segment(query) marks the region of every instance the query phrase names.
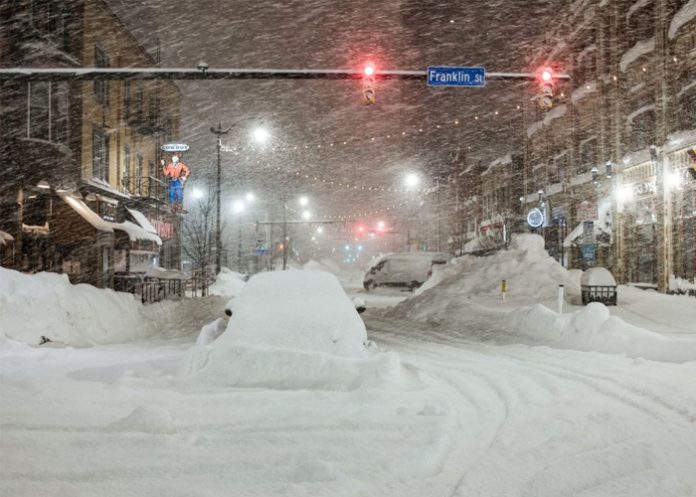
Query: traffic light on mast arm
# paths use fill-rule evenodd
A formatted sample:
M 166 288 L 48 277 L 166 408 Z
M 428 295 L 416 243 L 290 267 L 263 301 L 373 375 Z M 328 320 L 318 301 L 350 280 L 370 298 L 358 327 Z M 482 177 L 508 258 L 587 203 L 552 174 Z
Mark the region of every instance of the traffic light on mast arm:
M 371 105 L 376 103 L 375 74 L 375 70 L 374 66 L 370 61 L 363 67 L 362 89 L 363 97 L 363 101 L 365 105 Z
M 553 107 L 555 92 L 555 84 L 553 72 L 551 68 L 545 67 L 540 72 L 538 77 L 539 85 L 539 90 L 537 96 L 537 102 L 540 108 L 545 109 L 549 109 Z

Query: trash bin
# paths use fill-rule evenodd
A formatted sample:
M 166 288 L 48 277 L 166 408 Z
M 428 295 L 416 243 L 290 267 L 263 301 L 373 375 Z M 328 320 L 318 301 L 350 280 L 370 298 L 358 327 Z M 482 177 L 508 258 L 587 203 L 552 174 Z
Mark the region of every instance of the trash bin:
M 582 304 L 586 305 L 591 302 L 599 302 L 605 305 L 617 305 L 617 286 L 612 274 L 606 268 L 598 267 L 594 267 L 584 271 L 581 277 L 581 286 Z

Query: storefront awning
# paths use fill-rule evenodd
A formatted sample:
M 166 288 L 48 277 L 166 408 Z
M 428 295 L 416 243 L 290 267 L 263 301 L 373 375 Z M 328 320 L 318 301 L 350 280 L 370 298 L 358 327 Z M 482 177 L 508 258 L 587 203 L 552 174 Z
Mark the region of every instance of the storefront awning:
M 114 230 L 119 230 L 127 233 L 131 241 L 151 241 L 161 246 L 162 244 L 160 237 L 129 221 L 121 223 L 116 223 L 105 220 L 95 212 L 88 207 L 83 201 L 67 193 L 59 193 L 60 198 L 76 212 L 86 221 L 97 230 L 105 232 L 114 232 Z
M 112 223 L 114 228 L 125 232 L 128 234 L 131 241 L 151 241 L 160 246 L 162 245 L 162 241 L 159 236 L 156 235 L 147 231 L 141 227 L 129 221 L 126 221 L 122 223 Z
M 88 207 L 82 200 L 74 197 L 68 193 L 58 193 L 59 197 L 87 222 L 98 231 L 109 232 L 113 233 L 114 229 L 114 224 L 103 219 L 95 212 Z

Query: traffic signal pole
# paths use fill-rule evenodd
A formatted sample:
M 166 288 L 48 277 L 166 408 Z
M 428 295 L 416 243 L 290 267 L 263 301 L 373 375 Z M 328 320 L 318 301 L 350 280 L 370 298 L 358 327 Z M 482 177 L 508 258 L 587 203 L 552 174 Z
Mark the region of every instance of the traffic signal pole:
M 212 68 L 202 65 L 197 68 L 161 68 L 157 67 L 141 68 L 102 68 L 90 67 L 68 68 L 0 68 L 0 81 L 18 80 L 37 81 L 85 81 L 108 80 L 227 80 L 242 79 L 253 80 L 276 79 L 303 80 L 322 79 L 336 80 L 347 79 L 362 79 L 364 75 L 363 69 L 271 69 L 239 68 Z M 374 76 L 379 79 L 416 80 L 427 80 L 427 70 L 380 70 L 374 69 Z M 535 80 L 539 75 L 535 73 L 495 72 L 485 72 L 486 79 L 519 80 Z M 571 77 L 566 74 L 554 74 L 553 79 L 567 80 Z

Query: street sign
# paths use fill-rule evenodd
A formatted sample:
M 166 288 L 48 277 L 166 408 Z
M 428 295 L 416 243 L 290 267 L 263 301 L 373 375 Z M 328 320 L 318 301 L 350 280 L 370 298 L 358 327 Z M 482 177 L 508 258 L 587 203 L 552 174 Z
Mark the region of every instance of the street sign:
M 184 152 L 188 151 L 190 147 L 188 145 L 181 143 L 169 143 L 161 145 L 161 150 L 167 152 Z
M 485 87 L 485 68 L 481 67 L 460 67 L 432 66 L 427 69 L 427 86 L 467 87 Z

